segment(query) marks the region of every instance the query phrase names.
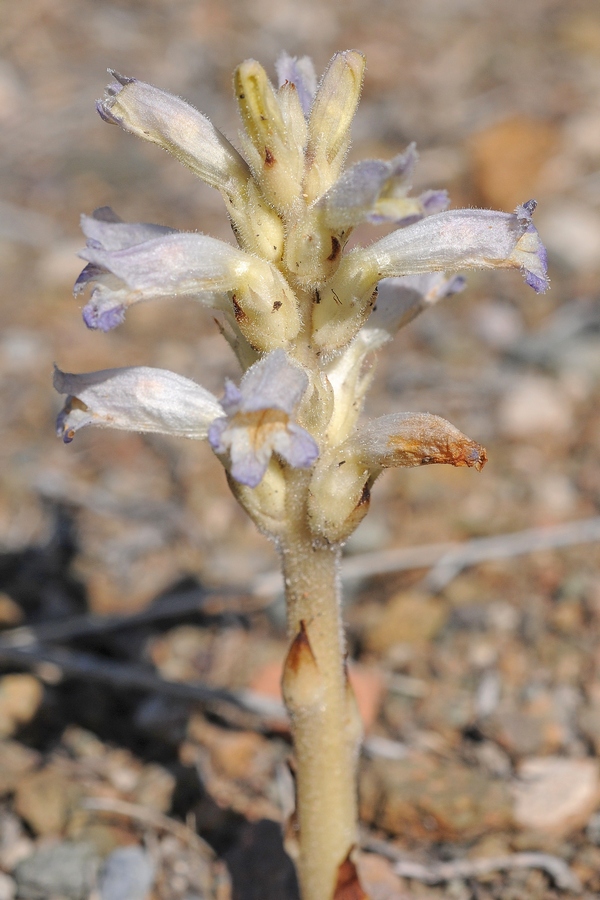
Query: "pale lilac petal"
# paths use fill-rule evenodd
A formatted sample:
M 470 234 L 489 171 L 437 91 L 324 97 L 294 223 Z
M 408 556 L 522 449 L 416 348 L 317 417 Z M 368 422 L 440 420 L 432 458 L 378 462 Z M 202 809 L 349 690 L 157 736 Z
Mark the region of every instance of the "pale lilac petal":
M 225 454 L 229 449 L 230 444 L 222 439 L 229 426 L 229 419 L 225 417 L 219 417 L 214 420 L 209 427 L 207 436 L 210 444 L 214 451 L 219 454 Z M 222 398 L 221 404 L 225 410 L 225 403 Z
M 228 414 L 236 413 L 241 407 L 242 399 L 242 395 L 240 390 L 230 379 L 226 379 L 225 384 L 225 394 L 221 401 L 221 404 Z
M 55 368 L 54 386 L 59 393 L 68 394 L 65 406 L 57 419 L 57 432 L 67 444 L 72 440 L 76 431 L 88 424 L 139 432 L 152 432 L 182 436 L 195 439 L 206 439 L 211 422 L 224 413 L 222 407 L 212 394 L 192 381 L 169 371 L 145 367 L 128 367 L 81 374 L 67 374 Z
M 253 488 L 260 483 L 274 451 L 294 468 L 306 468 L 311 466 L 318 456 L 318 447 L 311 435 L 291 419 L 291 414 L 307 388 L 308 378 L 300 368 L 289 362 L 283 350 L 276 350 L 254 364 L 247 372 L 238 390 L 231 382 L 226 384 L 226 394 L 221 403 L 228 416 L 216 419 L 209 428 L 208 439 L 216 453 L 230 456 L 230 473 L 236 481 Z
M 275 350 L 253 365 L 246 373 L 240 385 L 241 397 L 240 409 L 245 412 L 251 412 L 263 409 L 279 409 L 290 414 L 302 397 L 308 385 L 308 379 L 305 373 L 297 366 L 290 364 L 283 350 Z
M 418 154 L 415 141 L 410 143 L 406 150 L 399 154 L 390 161 L 391 172 L 390 173 L 394 178 L 401 179 L 407 184 L 412 177 L 416 165 L 418 161 Z
M 348 168 L 324 196 L 318 201 L 317 206 L 325 210 L 325 219 L 328 225 L 335 217 L 335 224 L 354 224 L 366 215 L 365 210 L 370 210 L 379 195 L 382 186 L 390 175 L 390 164 L 380 160 L 363 160 Z
M 304 116 L 308 117 L 317 88 L 317 79 L 312 60 L 307 56 L 299 58 L 290 56 L 285 52 L 280 55 L 275 64 L 280 88 L 287 82 L 295 85 Z
M 204 115 L 180 98 L 133 78 L 125 77 L 109 69 L 116 81 L 107 87 L 105 99 L 98 102 L 97 109 L 103 119 L 112 124 L 118 124 L 127 131 L 157 144 L 170 152 L 210 186 L 228 190 L 237 182 L 247 183 L 251 176 L 247 164 L 238 152 Z
M 356 251 L 356 265 L 362 268 L 367 260 L 377 267 L 380 278 L 464 268 L 509 267 L 520 268 L 527 281 L 537 291 L 544 291 L 548 285 L 546 255 L 538 234 L 531 221 L 531 213 L 536 206 L 531 201 L 517 209 L 516 214 L 484 210 L 451 210 L 428 217 L 407 228 L 392 233 L 361 251 Z
M 447 191 L 427 191 L 417 197 L 409 197 L 410 180 L 417 157 L 415 145 L 411 144 L 404 153 L 387 162 L 379 160 L 365 160 L 356 164 L 343 173 L 337 181 L 318 202 L 317 206 L 323 210 L 325 223 L 331 228 L 348 228 L 365 221 L 375 224 L 389 223 L 404 227 L 428 215 L 446 209 L 449 201 Z
M 115 299 L 113 295 L 110 299 L 101 296 L 97 291 L 92 301 L 86 305 L 82 311 L 82 315 L 85 325 L 92 330 L 99 330 L 105 332 L 112 330 L 122 324 L 125 318 L 126 309 L 125 304 L 115 304 Z
M 392 337 L 424 310 L 445 298 L 463 290 L 467 280 L 462 276 L 457 275 L 448 279 L 441 273 L 425 273 L 427 274 L 384 279 L 379 283 L 376 305 L 365 325 L 363 330 L 379 329 L 385 331 Z
M 273 450 L 265 444 L 257 448 L 251 445 L 244 435 L 238 435 L 237 439 L 233 441 L 230 449 L 231 455 L 231 475 L 238 482 L 252 488 L 257 487 L 266 472 Z
M 160 236 L 133 244 L 129 242 L 146 229 L 161 226 L 111 224 L 103 238 L 108 246 L 102 245 L 95 239 L 92 246 L 88 245 L 79 255 L 90 262 L 76 281 L 75 292 L 79 293 L 89 284 L 95 283 L 90 300 L 83 310 L 84 321 L 88 327 L 109 330 L 122 322 L 127 308 L 137 302 L 160 298 L 187 295 L 214 306 L 215 296 L 234 289 L 253 262 L 253 258 L 228 244 L 205 235 L 168 231 Z M 89 232 L 91 220 L 96 234 L 100 234 L 95 220 L 86 219 L 85 226 Z M 108 249 L 123 242 L 123 249 Z M 111 229 L 120 229 L 117 234 Z
M 276 451 L 294 468 L 309 468 L 316 460 L 319 454 L 318 447 L 310 434 L 300 426 L 292 422 L 288 424 L 286 431 L 278 432 L 274 443 Z
M 521 248 L 516 250 L 515 257 L 518 261 L 522 259 L 521 266 L 527 284 L 538 293 L 543 293 L 548 287 L 547 269 L 548 265 L 546 249 L 539 239 L 538 233 L 531 221 L 531 217 L 537 206 L 537 202 L 533 199 L 516 208 L 516 214 L 519 219 L 527 223 L 526 231 L 521 243 Z M 532 265 L 529 258 L 532 252 L 537 258 L 537 265 Z
M 109 207 L 104 207 L 94 211 L 93 216 L 81 215 L 81 228 L 87 239 L 89 247 L 111 251 L 121 250 L 167 234 L 176 233 L 176 229 L 160 225 L 145 223 L 126 223 L 119 219 Z
M 429 215 L 444 211 L 446 210 L 449 204 L 449 196 L 447 190 L 428 190 L 419 195 L 419 200 L 423 207 L 425 215 Z
M 93 281 L 102 276 L 104 270 L 100 267 L 91 264 L 87 264 L 78 277 L 73 288 L 73 293 L 76 297 L 85 291 L 91 281 Z
M 229 454 L 230 462 L 229 469 L 233 478 L 240 483 L 253 488 L 259 484 L 268 466 L 273 450 L 272 441 L 259 438 L 257 423 L 240 418 L 236 421 L 235 413 L 233 416 L 218 418 L 211 425 L 208 432 L 208 440 L 215 453 L 222 455 Z

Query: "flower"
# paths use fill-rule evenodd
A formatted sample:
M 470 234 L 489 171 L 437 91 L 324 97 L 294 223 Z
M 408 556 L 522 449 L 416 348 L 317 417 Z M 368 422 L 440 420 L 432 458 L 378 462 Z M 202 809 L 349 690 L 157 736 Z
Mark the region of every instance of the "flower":
M 139 432 L 155 432 L 205 440 L 210 425 L 224 410 L 210 392 L 188 379 L 169 371 L 146 367 L 125 367 L 84 374 L 67 374 L 55 368 L 54 387 L 60 393 L 69 395 L 57 421 L 57 433 L 67 444 L 72 441 L 76 432 L 87 424 Z
M 318 446 L 311 435 L 291 419 L 291 414 L 305 393 L 308 383 L 307 375 L 296 366 L 290 364 L 282 350 L 275 350 L 250 368 L 243 378 L 239 390 L 230 380 L 226 384 L 226 393 L 221 403 L 227 415 L 212 422 L 207 438 L 217 454 L 229 454 L 231 461 L 231 474 L 235 480 L 250 487 L 256 487 L 262 479 L 274 451 L 294 468 L 309 468 L 319 456 Z
M 89 262 L 75 283 L 76 296 L 91 286 L 91 296 L 83 311 L 83 318 L 89 328 L 107 331 L 122 323 L 127 308 L 138 302 L 160 298 L 180 296 L 193 297 L 208 306 L 220 309 L 247 334 L 254 346 L 264 350 L 288 341 L 297 333 L 300 324 L 294 298 L 285 280 L 270 262 L 261 260 L 222 241 L 200 234 L 179 232 L 163 226 L 124 223 L 107 207 L 82 217 L 82 229 L 88 238 L 87 247 L 78 254 Z
M 136 79 L 121 75 L 110 68 L 109 73 L 116 79 L 107 87 L 105 99 L 97 102 L 97 109 L 101 117 L 110 124 L 117 124 L 127 131 L 159 145 L 173 154 L 204 181 L 212 186 L 226 190 L 231 189 L 239 179 L 251 178 L 247 164 L 235 148 L 213 125 L 210 120 L 182 99 Z
M 332 542 L 343 540 L 358 524 L 368 511 L 371 487 L 384 469 L 392 467 L 412 467 L 437 464 L 474 468 L 480 472 L 487 461 L 487 453 L 483 447 L 463 434 L 445 419 L 428 413 L 397 413 L 376 418 L 360 426 L 345 440 L 321 456 L 316 466 L 310 489 L 309 512 L 313 532 Z
M 532 221 L 535 200 L 518 207 L 514 214 L 477 209 L 448 210 L 447 192 L 433 189 L 411 197 L 410 188 L 417 157 L 414 143 L 390 161 L 364 160 L 342 171 L 366 62 L 357 50 L 335 53 L 318 86 L 311 60 L 282 55 L 277 63 L 278 85 L 273 84 L 257 60 L 243 61 L 234 74 L 235 95 L 243 125 L 238 151 L 206 117 L 183 100 L 137 79 L 115 73 L 97 109 L 104 120 L 169 151 L 222 196 L 238 245 L 163 225 L 123 222 L 107 207 L 81 219 L 88 245 L 79 254 L 87 262 L 74 287 L 77 296 L 90 292 L 82 312 L 87 327 L 106 332 L 120 325 L 131 305 L 151 300 L 191 297 L 220 314 L 220 326 L 243 370 L 240 388 L 228 381 L 221 402 L 197 384 L 175 374 L 141 366 L 82 375 L 55 374 L 56 389 L 69 396 L 59 419 L 59 432 L 67 442 L 81 426 L 91 424 L 206 438 L 240 489 L 235 493 L 261 527 L 261 504 L 269 498 L 271 522 L 284 516 L 286 467 L 312 469 L 313 520 L 328 518 L 317 496 L 340 499 L 340 510 L 359 502 L 363 492 L 385 466 L 442 462 L 480 467 L 485 458 L 444 420 L 395 414 L 363 425 L 358 422 L 374 369 L 365 365 L 379 348 L 423 310 L 464 287 L 462 275 L 444 276 L 468 268 L 518 268 L 534 291 L 548 286 L 546 253 Z M 363 223 L 394 223 L 396 230 L 369 245 L 343 253 L 354 227 Z M 316 528 L 321 535 L 345 537 L 339 515 L 336 529 Z
M 409 198 L 410 179 L 418 158 L 414 142 L 402 153 L 389 162 L 378 160 L 365 160 L 357 163 L 340 176 L 333 186 L 321 197 L 317 204 L 322 209 L 325 222 L 331 227 L 354 226 L 364 221 L 374 224 L 389 223 L 404 227 L 421 219 L 426 215 L 445 210 L 450 202 L 446 191 L 427 190 L 416 198 Z
M 57 392 L 69 395 L 57 421 L 57 433 L 69 444 L 78 430 L 88 424 L 138 432 L 155 432 L 196 439 L 208 439 L 217 454 L 231 456 L 231 476 L 242 484 L 255 488 L 260 482 L 274 452 L 295 468 L 309 468 L 318 456 L 318 446 L 308 432 L 293 421 L 292 413 L 304 394 L 308 383 L 306 374 L 288 361 L 284 352 L 280 350 L 272 352 L 248 369 L 239 388 L 227 380 L 225 395 L 221 403 L 208 391 L 190 380 L 169 371 L 145 367 L 128 367 L 85 374 L 67 374 L 55 367 L 54 384 Z
M 407 227 L 399 229 L 365 248 L 356 249 L 343 258 L 334 276 L 320 293 L 320 301 L 313 314 L 313 337 L 318 346 L 331 348 L 345 346 L 367 319 L 375 301 L 374 293 L 380 279 L 470 268 L 519 268 L 527 283 L 539 293 L 548 288 L 546 251 L 531 220 L 537 202 L 529 201 L 517 208 L 514 214 L 484 210 L 450 210 L 429 216 Z M 347 298 L 345 303 L 337 302 L 340 297 Z

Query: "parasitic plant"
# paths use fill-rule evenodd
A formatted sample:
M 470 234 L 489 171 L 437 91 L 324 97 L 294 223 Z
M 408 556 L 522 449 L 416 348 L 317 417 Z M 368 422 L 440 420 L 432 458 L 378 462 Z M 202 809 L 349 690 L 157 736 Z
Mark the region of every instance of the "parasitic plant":
M 221 192 L 237 244 L 157 225 L 124 223 L 107 207 L 81 219 L 88 246 L 80 254 L 87 263 L 76 283 L 75 293 L 90 292 L 82 314 L 87 327 L 107 331 L 119 325 L 131 304 L 156 298 L 191 297 L 220 313 L 222 332 L 241 364 L 240 386 L 228 381 L 221 399 L 181 375 L 154 368 L 130 367 L 83 374 L 55 373 L 55 388 L 68 397 L 58 420 L 58 433 L 69 443 L 79 427 L 93 425 L 206 439 L 224 466 L 231 491 L 261 531 L 278 545 L 285 584 L 289 646 L 283 677 L 283 693 L 291 721 L 296 763 L 297 813 L 297 865 L 303 900 L 331 900 L 357 836 L 356 768 L 362 728 L 345 669 L 345 642 L 340 610 L 339 562 L 342 546 L 368 511 L 371 486 L 385 468 L 441 463 L 482 469 L 486 451 L 443 419 L 431 414 L 394 413 L 367 421 L 361 415 L 376 352 L 421 311 L 463 287 L 463 277 L 442 273 L 481 267 L 516 267 L 536 292 L 547 287 L 545 252 L 531 219 L 536 202 L 523 203 L 514 214 L 478 209 L 447 210 L 447 193 L 436 190 L 410 196 L 411 177 L 417 156 L 413 145 L 390 161 L 365 160 L 343 170 L 350 128 L 360 96 L 365 63 L 361 52 L 336 53 L 318 85 L 310 59 L 282 56 L 277 63 L 278 87 L 273 86 L 259 62 L 247 60 L 235 71 L 234 89 L 243 125 L 239 152 L 201 113 L 176 96 L 117 73 L 97 107 L 103 119 L 170 151 L 201 179 Z M 363 222 L 388 223 L 396 228 L 370 245 L 344 252 L 353 228 Z

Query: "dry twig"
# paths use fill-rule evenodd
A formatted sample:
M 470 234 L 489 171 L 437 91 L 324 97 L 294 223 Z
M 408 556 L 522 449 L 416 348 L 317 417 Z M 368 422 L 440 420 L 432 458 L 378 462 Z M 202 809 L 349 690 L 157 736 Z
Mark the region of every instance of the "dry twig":
M 89 811 L 113 814 L 131 819 L 143 825 L 158 831 L 166 832 L 176 837 L 179 841 L 202 855 L 211 859 L 215 859 L 215 853 L 211 846 L 206 842 L 194 831 L 186 825 L 159 812 L 148 807 L 109 797 L 96 797 L 83 799 L 81 806 Z
M 463 859 L 425 864 L 405 859 L 401 852 L 383 841 L 367 839 L 362 845 L 365 850 L 377 853 L 393 861 L 395 873 L 401 877 L 413 879 L 429 884 L 436 884 L 459 879 L 477 878 L 499 871 L 520 870 L 532 868 L 539 869 L 546 872 L 558 888 L 580 894 L 582 887 L 580 882 L 564 860 L 551 854 L 539 852 L 525 852 L 495 857 L 470 859 Z
M 148 607 L 138 612 L 126 615 L 100 615 L 88 613 L 71 616 L 57 621 L 43 622 L 35 625 L 21 626 L 3 631 L 0 641 L 1 646 L 26 647 L 41 642 L 58 643 L 148 625 L 165 620 L 177 620 L 183 616 L 198 613 L 208 617 L 224 613 L 246 615 L 256 610 L 257 602 L 249 603 L 244 600 L 245 595 L 240 590 L 223 588 L 218 590 L 206 589 L 199 586 L 190 590 L 160 597 Z M 237 608 L 232 609 L 232 602 L 234 598 L 238 601 Z M 264 609 L 264 601 L 259 608 Z
M 25 647 L 4 646 L 0 640 L 0 665 L 13 665 L 36 669 L 44 664 L 55 667 L 59 675 L 83 678 L 87 680 L 109 684 L 116 687 L 152 692 L 184 701 L 206 705 L 216 712 L 224 710 L 229 721 L 235 716 L 238 721 L 240 714 L 250 714 L 254 717 L 251 723 L 247 721 L 237 723 L 256 730 L 256 716 L 263 720 L 281 719 L 286 714 L 283 705 L 248 690 L 235 692 L 198 683 L 189 683 L 169 681 L 135 664 L 118 662 L 63 648 L 40 645 Z
M 388 573 L 433 567 L 424 582 L 424 587 L 431 592 L 438 592 L 466 567 L 485 561 L 509 558 L 538 551 L 600 541 L 600 516 L 549 527 L 528 529 L 518 532 L 473 539 L 463 543 L 446 542 L 360 554 L 343 559 L 341 573 L 344 582 L 354 581 Z M 271 572 L 258 577 L 252 587 L 252 594 L 260 596 L 272 596 L 283 590 L 280 573 Z

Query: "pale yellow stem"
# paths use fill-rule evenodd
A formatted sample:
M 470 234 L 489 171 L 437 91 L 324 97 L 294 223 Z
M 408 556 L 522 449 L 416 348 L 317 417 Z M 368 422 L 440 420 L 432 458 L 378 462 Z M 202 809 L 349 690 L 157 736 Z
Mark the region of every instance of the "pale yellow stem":
M 298 868 L 302 900 L 330 900 L 334 891 L 339 867 L 349 853 L 357 837 L 356 767 L 360 734 L 360 725 L 352 695 L 348 688 L 344 662 L 345 646 L 341 617 L 339 579 L 339 547 L 314 546 L 307 524 L 306 500 L 308 479 L 305 473 L 293 472 L 288 486 L 289 512 L 287 535 L 281 546 L 288 615 L 288 633 L 292 642 L 284 676 L 284 694 L 291 716 L 296 762 L 297 814 L 299 830 L 299 855 Z

